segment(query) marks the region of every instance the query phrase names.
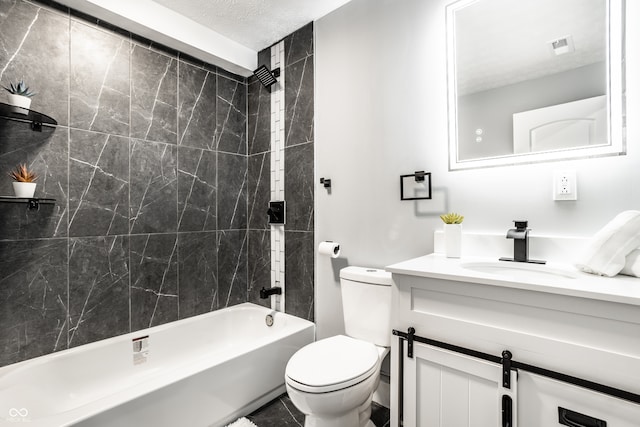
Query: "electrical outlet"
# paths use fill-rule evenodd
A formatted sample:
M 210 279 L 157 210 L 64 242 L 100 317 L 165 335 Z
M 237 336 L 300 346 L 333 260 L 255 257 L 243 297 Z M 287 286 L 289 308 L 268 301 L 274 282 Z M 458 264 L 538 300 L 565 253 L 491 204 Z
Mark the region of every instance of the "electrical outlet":
M 553 200 L 577 200 L 577 183 L 576 172 L 573 170 L 566 170 L 562 171 L 556 171 L 554 175 Z

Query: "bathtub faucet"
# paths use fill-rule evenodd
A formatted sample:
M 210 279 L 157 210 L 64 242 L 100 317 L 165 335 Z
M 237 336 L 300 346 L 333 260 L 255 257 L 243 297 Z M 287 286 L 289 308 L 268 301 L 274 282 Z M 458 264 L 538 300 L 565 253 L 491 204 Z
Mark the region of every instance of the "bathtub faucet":
M 263 287 L 260 291 L 260 298 L 262 299 L 266 299 L 270 297 L 268 296 L 275 295 L 281 295 L 282 293 L 282 288 L 280 287 L 271 287 L 269 290 Z

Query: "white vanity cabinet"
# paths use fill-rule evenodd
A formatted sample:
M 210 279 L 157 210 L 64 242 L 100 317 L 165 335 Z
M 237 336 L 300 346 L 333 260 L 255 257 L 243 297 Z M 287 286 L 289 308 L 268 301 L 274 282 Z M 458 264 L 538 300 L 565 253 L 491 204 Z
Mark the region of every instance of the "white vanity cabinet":
M 518 373 L 518 388 L 521 402 L 519 406 L 518 427 L 527 427 L 558 426 L 559 408 L 570 410 L 585 415 L 602 422 L 600 426 L 614 427 L 640 427 L 640 405 L 621 399 L 616 398 L 541 376 L 522 371 Z M 585 425 L 578 422 L 577 426 Z
M 438 255 L 430 255 L 387 267 L 393 274 L 392 328 L 402 334 L 414 327 L 416 336 L 472 351 L 471 355 L 413 340 L 413 358 L 407 357 L 409 341 L 396 335 L 392 342 L 392 396 L 391 409 L 393 426 L 398 426 L 401 415 L 404 427 L 490 427 L 501 426 L 538 427 L 559 426 L 559 407 L 574 413 L 565 425 L 592 426 L 578 423 L 581 415 L 605 422 L 607 427 L 640 427 L 640 404 L 597 392 L 520 368 L 511 370 L 511 388 L 503 388 L 501 356 L 504 350 L 511 352 L 514 363 L 543 369 L 628 393 L 633 397 L 640 395 L 640 279 L 625 277 L 606 279 L 576 272 L 557 278 L 546 273 L 516 276 L 482 273 L 460 267 L 465 260 L 448 259 Z M 505 424 L 502 417 L 502 398 L 506 395 L 512 399 L 512 422 Z M 491 361 L 473 356 L 476 352 L 496 359 Z
M 500 382 L 502 371 L 499 365 L 419 343 L 414 343 L 413 357 L 405 359 L 403 370 L 404 381 L 403 385 L 404 391 L 403 426 L 500 426 L 502 421 L 502 400 L 506 395 L 513 411 L 517 408 L 517 376 L 514 370 L 511 374 L 511 389 L 505 389 Z

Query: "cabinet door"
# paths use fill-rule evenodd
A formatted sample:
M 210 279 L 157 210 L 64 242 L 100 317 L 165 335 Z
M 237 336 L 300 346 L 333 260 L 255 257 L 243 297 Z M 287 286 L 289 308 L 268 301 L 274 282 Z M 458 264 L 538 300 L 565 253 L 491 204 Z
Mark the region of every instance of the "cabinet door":
M 575 426 L 638 427 L 640 423 L 640 405 L 583 388 L 537 375 L 524 371 L 519 372 L 519 427 Z M 559 411 L 564 411 L 563 415 L 559 415 Z M 566 421 L 559 421 L 563 416 Z
M 507 389 L 502 387 L 502 366 L 493 363 L 419 343 L 414 342 L 414 357 L 408 359 L 405 342 L 403 378 L 403 427 L 514 427 L 517 419 L 517 376 L 515 371 L 511 371 L 511 388 Z M 503 422 L 502 406 L 504 396 L 511 400 L 512 415 L 510 422 Z

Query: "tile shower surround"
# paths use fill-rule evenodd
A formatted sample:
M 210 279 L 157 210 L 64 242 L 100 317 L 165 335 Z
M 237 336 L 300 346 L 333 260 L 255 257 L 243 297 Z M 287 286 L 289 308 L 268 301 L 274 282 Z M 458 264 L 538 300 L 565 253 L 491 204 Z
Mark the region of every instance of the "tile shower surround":
M 57 119 L 59 127 L 39 133 L 5 120 L 0 123 L 0 171 L 26 161 L 40 174 L 36 196 L 57 198 L 56 205 L 41 205 L 39 212 L 27 211 L 24 204 L 0 204 L 0 366 L 254 299 L 258 293 L 251 282 L 265 257 L 259 238 L 249 224 L 266 205 L 248 207 L 251 186 L 269 189 L 269 176 L 255 176 L 253 155 L 249 155 L 247 129 L 256 129 L 252 118 L 247 116 L 247 105 L 253 103 L 246 79 L 188 57 L 48 1 L 40 3 L 17 0 L 0 0 L 0 83 L 22 78 L 39 93 L 33 100 L 33 108 Z M 309 316 L 313 295 L 313 227 L 294 231 L 304 237 L 292 240 L 297 259 L 290 282 L 300 282 L 299 289 L 289 289 L 301 308 L 289 304 L 291 311 Z M 0 178 L 0 194 L 12 194 L 10 180 Z M 290 201 L 302 213 L 312 196 Z M 313 171 L 311 167 L 299 181 L 311 183 Z M 299 160 L 313 165 L 313 159 L 302 153 Z
M 309 23 L 284 39 L 285 63 L 285 185 L 284 192 L 287 205 L 287 222 L 285 226 L 285 267 L 286 311 L 309 320 L 314 320 L 314 221 L 314 199 L 313 86 L 313 24 Z M 263 286 L 270 287 L 270 227 L 264 212 L 270 199 L 271 135 L 270 123 L 271 105 L 270 92 L 262 86 L 254 76 L 248 79 L 248 151 L 249 188 L 248 195 L 249 269 L 248 276 L 250 301 L 268 306 L 257 298 L 257 291 Z M 258 64 L 266 64 L 270 69 L 271 59 L 270 47 L 258 53 Z

